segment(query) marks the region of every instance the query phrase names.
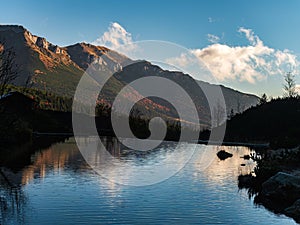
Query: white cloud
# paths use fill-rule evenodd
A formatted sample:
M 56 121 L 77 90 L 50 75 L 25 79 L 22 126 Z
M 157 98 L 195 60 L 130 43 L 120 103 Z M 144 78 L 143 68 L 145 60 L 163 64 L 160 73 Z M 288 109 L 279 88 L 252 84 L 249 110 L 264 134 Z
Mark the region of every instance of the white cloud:
M 176 68 L 178 67 L 184 69 L 182 68 L 187 67 L 191 64 L 194 57 L 192 57 L 189 53 L 189 55 L 185 53 L 181 53 L 181 55 L 179 57 L 169 58 L 165 60 L 167 64 L 168 64 L 176 66 Z M 194 59 L 194 64 L 195 62 L 196 61 L 198 61 Z
M 116 22 L 112 22 L 114 23 L 111 23 L 108 29 L 103 35 L 93 42 L 92 43 L 92 44 L 97 45 L 102 45 L 114 50 L 116 50 L 122 52 L 127 51 L 134 48 L 134 46 L 131 33 L 130 33 L 123 27 L 118 23 Z
M 204 63 L 218 81 L 232 80 L 245 81 L 253 84 L 257 82 L 265 79 L 270 75 L 283 74 L 292 68 L 298 72 L 299 67 L 299 63 L 295 54 L 294 54 L 288 50 L 279 50 L 268 47 L 263 42 L 251 29 L 242 28 L 237 31 L 245 35 L 250 44 L 247 46 L 230 46 L 225 44 L 215 43 L 204 48 L 191 50 L 191 53 L 195 55 L 200 61 Z M 169 59 L 168 62 L 171 63 L 181 62 L 181 66 L 189 67 L 189 59 L 184 53 L 180 57 Z
M 219 82 L 235 80 L 238 81 L 244 81 L 252 84 L 265 79 L 269 76 L 279 74 L 281 75 L 292 69 L 295 73 L 299 73 L 299 62 L 296 55 L 292 52 L 288 50 L 278 50 L 265 45 L 263 42 L 252 30 L 242 27 L 237 30 L 249 41 L 249 44 L 244 46 L 230 46 L 226 44 L 219 43 L 221 38 L 212 34 L 207 34 L 208 40 L 213 44 L 201 49 L 191 49 L 189 54 L 183 53 L 178 57 L 170 58 L 166 60 L 167 63 L 172 64 L 177 67 L 178 66 L 184 69 L 189 67 L 193 64 L 195 64 L 195 60 L 200 60 L 202 64 L 204 64 Z M 132 35 L 123 27 L 118 23 L 113 21 L 105 33 L 95 41 L 92 43 L 96 45 L 103 45 L 131 57 L 133 50 L 137 51 L 137 46 L 133 43 Z M 211 18 L 209 18 L 210 23 L 215 21 Z
M 208 22 L 211 23 L 215 23 L 220 22 L 224 19 L 216 17 L 215 18 L 211 17 L 208 17 Z
M 209 42 L 214 43 L 218 43 L 220 40 L 221 39 L 217 36 L 212 34 L 207 34 L 208 40 Z
M 217 22 L 218 19 L 212 18 L 213 17 L 208 17 L 208 21 L 209 23 L 213 23 Z
M 209 23 L 213 23 L 214 21 L 212 17 L 208 17 L 208 21 Z
M 257 37 L 251 29 L 247 29 L 242 27 L 240 27 L 238 31 L 241 33 L 244 33 L 246 37 L 252 45 L 255 45 L 259 43 L 262 44 L 262 43 L 258 36 Z

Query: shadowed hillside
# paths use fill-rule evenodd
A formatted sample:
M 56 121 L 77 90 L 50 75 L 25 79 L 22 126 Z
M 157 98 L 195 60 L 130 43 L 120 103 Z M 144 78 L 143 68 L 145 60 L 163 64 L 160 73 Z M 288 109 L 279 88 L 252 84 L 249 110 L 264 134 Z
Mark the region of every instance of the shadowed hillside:
M 237 141 L 267 141 L 271 143 L 272 147 L 288 147 L 300 144 L 300 97 L 294 97 L 292 98 L 279 98 L 253 108 L 248 109 L 243 113 L 237 115 L 227 122 L 226 140 Z

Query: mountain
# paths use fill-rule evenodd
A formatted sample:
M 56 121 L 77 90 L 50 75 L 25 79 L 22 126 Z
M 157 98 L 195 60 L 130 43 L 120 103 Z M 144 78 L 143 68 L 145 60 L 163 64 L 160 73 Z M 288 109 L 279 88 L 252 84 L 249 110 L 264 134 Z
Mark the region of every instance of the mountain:
M 129 83 L 137 79 L 142 77 L 153 76 L 163 77 L 173 81 L 183 88 L 189 95 L 195 104 L 198 111 L 200 117 L 204 123 L 210 119 L 210 115 L 209 106 L 205 95 L 202 90 L 209 92 L 214 92 L 217 88 L 221 88 L 224 96 L 227 112 L 228 115 L 232 109 L 235 113 L 239 113 L 252 106 L 257 104 L 259 97 L 249 94 L 242 93 L 227 87 L 211 84 L 201 81 L 194 80 L 190 75 L 181 72 L 175 71 L 169 71 L 161 69 L 161 68 L 146 61 L 140 61 L 125 67 L 121 71 L 116 73 L 115 76 L 118 80 L 124 81 L 125 83 Z M 191 110 L 190 105 L 185 102 L 183 102 L 180 96 L 175 96 L 178 103 L 185 106 L 185 111 Z M 173 117 L 176 114 L 171 108 L 170 104 L 164 103 L 159 99 L 154 100 L 162 105 L 167 105 Z M 199 85 L 201 88 L 200 90 Z
M 90 44 L 82 43 L 78 43 L 73 45 L 65 47 L 66 52 L 69 54 L 71 60 L 77 64 L 81 69 L 85 70 L 88 68 L 90 64 L 96 61 L 99 65 L 101 65 L 103 69 L 107 69 L 111 72 L 113 72 L 117 71 L 121 69 L 122 65 L 126 65 L 133 62 L 132 60 L 125 56 L 102 46 L 95 46 Z M 104 53 L 106 57 L 101 57 Z
M 0 28 L 0 39 L 6 49 L 12 48 L 16 55 L 16 64 L 20 66 L 19 70 L 20 75 L 15 82 L 16 85 L 23 85 L 29 76 L 32 77 L 32 81 L 37 88 L 67 95 L 72 93 L 72 89 L 78 82 L 83 72 L 83 70 L 72 61 L 65 49 L 50 43 L 44 38 L 33 35 L 27 30 L 21 26 L 2 25 Z
M 78 83 L 84 72 L 93 62 L 97 62 L 100 70 L 105 72 L 114 73 L 114 75 L 105 86 L 104 90 L 99 96 L 100 100 L 111 106 L 115 97 L 126 84 L 140 77 L 153 76 L 165 77 L 175 82 L 185 89 L 194 102 L 198 111 L 202 123 L 208 125 L 210 120 L 210 112 L 206 98 L 204 94 L 198 86 L 207 88 L 212 90 L 218 86 L 200 81 L 195 81 L 190 75 L 179 72 L 168 71 L 161 68 L 146 61 L 134 61 L 123 55 L 102 46 L 96 46 L 85 43 L 79 43 L 65 47 L 61 47 L 48 42 L 45 38 L 32 35 L 28 30 L 21 26 L 13 25 L 0 25 L 0 45 L 6 49 L 12 48 L 16 55 L 16 62 L 20 67 L 20 75 L 13 84 L 18 85 L 24 85 L 25 81 L 30 77 L 34 88 L 47 91 L 58 95 L 71 97 L 73 96 Z M 144 114 L 163 116 L 174 119 L 178 117 L 177 113 L 171 104 L 161 99 L 153 97 L 145 98 L 136 104 L 139 111 Z M 241 112 L 253 105 L 257 104 L 258 100 L 257 96 L 242 93 L 226 87 L 220 86 L 224 96 L 227 108 L 227 114 L 232 108 L 234 112 Z M 141 97 L 139 92 L 131 88 L 131 95 L 126 97 L 132 101 Z M 175 101 L 184 106 L 186 103 L 177 95 Z M 188 103 L 185 108 L 187 112 L 191 109 Z

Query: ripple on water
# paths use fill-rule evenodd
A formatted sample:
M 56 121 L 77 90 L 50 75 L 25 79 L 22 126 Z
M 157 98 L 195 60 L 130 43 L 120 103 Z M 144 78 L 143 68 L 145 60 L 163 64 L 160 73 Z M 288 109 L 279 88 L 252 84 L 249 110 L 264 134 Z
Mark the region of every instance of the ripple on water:
M 9 217 L 5 214 L 0 213 L 0 220 L 5 221 L 9 224 L 69 224 L 163 224 L 171 223 L 178 224 L 286 224 L 294 224 L 293 220 L 283 216 L 277 216 L 261 207 L 255 206 L 245 190 L 239 190 L 237 184 L 237 176 L 241 173 L 246 173 L 252 170 L 255 163 L 247 161 L 247 166 L 241 168 L 240 164 L 246 161 L 239 157 L 248 154 L 250 150 L 245 147 L 210 147 L 208 154 L 204 154 L 204 145 L 199 152 L 194 153 L 193 157 L 184 168 L 170 178 L 158 184 L 141 187 L 137 187 L 115 184 L 95 173 L 83 160 L 74 142 L 56 144 L 49 148 L 36 153 L 32 157 L 32 163 L 19 172 L 21 187 L 20 191 L 26 200 L 20 206 L 19 215 Z M 123 163 L 136 166 L 153 165 L 168 156 L 165 145 L 163 148 L 141 158 L 127 152 L 118 156 Z M 221 148 L 233 153 L 233 157 L 222 162 L 214 155 Z M 187 152 L 192 145 L 185 144 L 181 147 Z M 167 150 L 172 151 L 172 145 L 167 145 Z M 176 166 L 176 160 L 167 166 Z M 5 190 L 2 184 L 0 194 Z

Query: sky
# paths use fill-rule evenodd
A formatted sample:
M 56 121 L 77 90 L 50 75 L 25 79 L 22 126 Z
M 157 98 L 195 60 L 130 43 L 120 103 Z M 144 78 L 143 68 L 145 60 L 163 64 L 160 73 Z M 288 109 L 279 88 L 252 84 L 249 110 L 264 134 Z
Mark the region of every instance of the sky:
M 184 47 L 196 58 L 208 68 L 218 83 L 243 91 L 260 95 L 265 92 L 269 95 L 276 96 L 282 95 L 283 74 L 290 70 L 296 75 L 296 83 L 300 84 L 299 72 L 300 50 L 300 0 L 278 0 L 274 1 L 262 0 L 241 1 L 237 0 L 220 1 L 214 0 L 199 1 L 153 0 L 137 1 L 133 0 L 63 1 L 19 1 L 11 0 L 1 2 L 0 24 L 18 24 L 22 25 L 35 35 L 46 37 L 48 41 L 61 46 L 65 46 L 83 41 L 96 44 L 101 44 L 113 48 L 118 48 L 122 44 L 129 44 L 136 41 L 153 40 L 160 40 L 174 43 Z M 189 67 L 192 60 L 185 53 L 168 59 L 167 63 L 173 63 L 182 67 Z

